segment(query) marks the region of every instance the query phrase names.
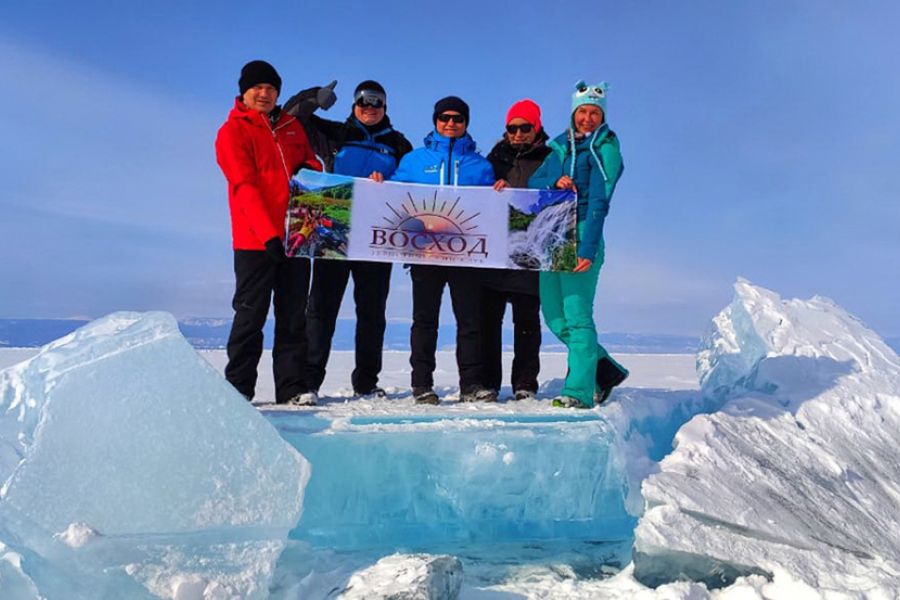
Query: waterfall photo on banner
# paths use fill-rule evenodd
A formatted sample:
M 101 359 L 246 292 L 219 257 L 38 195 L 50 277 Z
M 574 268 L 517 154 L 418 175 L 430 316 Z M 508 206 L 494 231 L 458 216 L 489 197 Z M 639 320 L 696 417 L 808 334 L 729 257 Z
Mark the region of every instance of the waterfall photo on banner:
M 302 257 L 552 271 L 571 271 L 576 264 L 576 197 L 571 191 L 508 189 L 498 192 L 489 187 L 456 187 L 386 182 L 378 183 L 366 179 L 302 170 L 292 182 L 290 203 L 286 221 L 286 251 L 289 256 Z

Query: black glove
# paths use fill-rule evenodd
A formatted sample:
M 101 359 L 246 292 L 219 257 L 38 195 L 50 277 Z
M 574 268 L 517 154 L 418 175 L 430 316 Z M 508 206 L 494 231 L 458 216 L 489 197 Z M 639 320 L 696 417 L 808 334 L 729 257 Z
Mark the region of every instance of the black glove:
M 337 80 L 333 80 L 332 82 L 318 90 L 316 96 L 316 101 L 319 107 L 327 111 L 335 103 L 337 98 L 334 92 L 334 89 L 337 83 Z
M 296 118 L 303 120 L 309 117 L 318 107 L 318 103 L 316 97 L 318 93 L 319 87 L 315 87 L 304 90 L 294 95 L 287 100 L 282 107 L 282 111 Z
M 265 251 L 268 256 L 274 263 L 279 264 L 286 262 L 287 258 L 285 254 L 283 242 L 280 238 L 276 236 L 265 242 Z

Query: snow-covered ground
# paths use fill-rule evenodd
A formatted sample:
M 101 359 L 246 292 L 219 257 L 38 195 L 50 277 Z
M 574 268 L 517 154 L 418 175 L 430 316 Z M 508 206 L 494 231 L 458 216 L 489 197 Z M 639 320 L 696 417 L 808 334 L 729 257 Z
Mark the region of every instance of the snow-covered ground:
M 257 597 L 299 598 L 458 597 L 471 600 L 534 598 L 754 599 L 759 598 L 900 598 L 900 359 L 878 336 L 826 298 L 784 301 L 773 292 L 738 281 L 734 302 L 714 318 L 699 355 L 621 355 L 633 374 L 608 404 L 590 411 L 562 411 L 548 406 L 566 369 L 563 355 L 543 355 L 541 398 L 535 402 L 457 403 L 452 353 L 440 353 L 435 386 L 446 401 L 440 406 L 416 406 L 409 397 L 407 354 L 387 352 L 382 384 L 390 394 L 385 400 L 358 400 L 348 396 L 352 353 L 335 352 L 320 407 L 285 409 L 271 405 L 270 376 L 261 377 L 257 412 L 222 382 L 223 352 L 193 353 L 167 316 L 123 314 L 101 320 L 44 350 L 0 350 L 0 367 L 33 358 L 0 374 L 0 598 L 168 596 L 181 599 Z M 634 557 L 591 570 L 564 551 L 556 562 L 522 560 L 504 563 L 501 576 L 469 556 L 383 555 L 361 558 L 352 540 L 401 540 L 400 547 L 419 545 L 430 536 L 461 533 L 475 540 L 527 532 L 550 543 L 554 532 L 569 531 L 573 540 L 603 538 L 602 518 L 634 527 Z M 388 529 L 359 529 L 342 549 L 323 550 L 302 540 L 324 539 L 383 507 Z M 304 501 L 304 518 L 288 538 L 284 528 Z M 374 504 L 358 491 L 378 492 Z M 310 477 L 298 447 L 313 465 Z M 287 465 L 299 475 L 284 482 Z
M 680 390 L 697 389 L 696 356 L 687 354 L 623 354 L 616 357 L 631 370 L 626 387 Z M 335 351 L 331 356 L 325 381 L 322 387 L 324 406 L 331 410 L 336 402 L 341 404 L 352 398 L 352 388 L 348 377 L 353 368 L 353 351 Z M 385 351 L 384 356 L 384 366 L 380 381 L 392 398 L 400 398 L 408 394 L 410 369 L 407 352 Z M 437 369 L 435 373 L 435 388 L 455 394 L 458 386 L 453 352 L 441 351 L 437 353 Z M 256 403 L 264 404 L 274 402 L 274 386 L 271 375 L 271 352 L 264 351 L 259 368 L 260 378 L 257 389 Z M 542 354 L 541 380 L 548 387 L 553 387 L 553 382 L 565 375 L 565 355 L 557 353 Z M 0 370 L 32 357 L 38 353 L 39 348 L 0 348 Z M 220 372 L 224 372 L 227 357 L 224 350 L 200 350 L 199 354 Z M 504 353 L 504 373 L 509 374 L 512 353 Z M 504 388 L 505 393 L 509 396 L 509 385 L 507 381 Z M 367 405 L 359 405 L 360 410 L 364 410 Z
M 675 390 L 698 389 L 695 356 L 683 354 L 631 354 L 617 356 L 630 370 L 627 386 L 633 388 L 655 388 Z M 323 406 L 328 412 L 348 412 L 357 410 L 363 413 L 374 407 L 372 403 L 354 400 L 349 375 L 353 368 L 353 352 L 333 352 L 321 392 L 324 397 Z M 389 351 L 384 353 L 384 366 L 379 384 L 384 387 L 392 399 L 408 399 L 410 382 L 409 354 L 405 352 Z M 437 368 L 435 372 L 435 389 L 443 396 L 455 399 L 458 395 L 458 382 L 454 354 L 445 351 L 437 353 Z M 559 392 L 566 369 L 566 355 L 557 353 L 543 354 L 540 380 L 542 384 L 541 395 L 545 396 Z M 267 351 L 261 360 L 260 377 L 256 401 L 263 403 L 274 401 L 274 394 L 271 374 L 271 355 Z M 227 360 L 223 351 L 199 351 L 221 373 Z M 510 373 L 512 353 L 504 353 L 504 374 Z M 465 410 L 491 410 L 489 404 L 469 405 Z M 512 395 L 507 381 L 500 397 Z M 408 411 L 410 404 L 405 402 L 397 406 Z M 377 403 L 378 408 L 385 409 L 391 404 Z

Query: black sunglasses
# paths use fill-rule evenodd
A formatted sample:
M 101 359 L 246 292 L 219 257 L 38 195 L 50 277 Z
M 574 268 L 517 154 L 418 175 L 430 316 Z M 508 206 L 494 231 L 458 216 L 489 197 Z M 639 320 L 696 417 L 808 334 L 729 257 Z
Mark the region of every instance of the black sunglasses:
M 451 114 L 443 113 L 437 116 L 437 120 L 443 123 L 446 123 L 451 121 L 454 123 L 461 124 L 465 122 L 465 117 L 460 114 Z
M 363 96 L 356 100 L 355 104 L 359 107 L 370 106 L 376 109 L 384 108 L 385 104 L 382 100 L 376 97 L 368 96 Z
M 506 130 L 510 135 L 514 135 L 520 131 L 526 134 L 532 132 L 534 128 L 532 124 L 527 123 L 518 125 L 511 124 L 506 126 Z

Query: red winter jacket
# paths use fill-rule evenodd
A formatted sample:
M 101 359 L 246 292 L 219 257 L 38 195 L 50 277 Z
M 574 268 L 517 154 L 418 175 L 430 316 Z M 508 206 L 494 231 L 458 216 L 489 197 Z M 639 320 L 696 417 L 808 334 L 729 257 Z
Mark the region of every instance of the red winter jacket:
M 228 182 L 233 244 L 234 249 L 263 250 L 265 242 L 275 236 L 284 238 L 290 179 L 302 166 L 321 171 L 321 165 L 312 150 L 302 125 L 292 116 L 282 113 L 273 130 L 268 115 L 247 108 L 238 97 L 234 107 L 218 132 L 215 145 L 217 160 Z

